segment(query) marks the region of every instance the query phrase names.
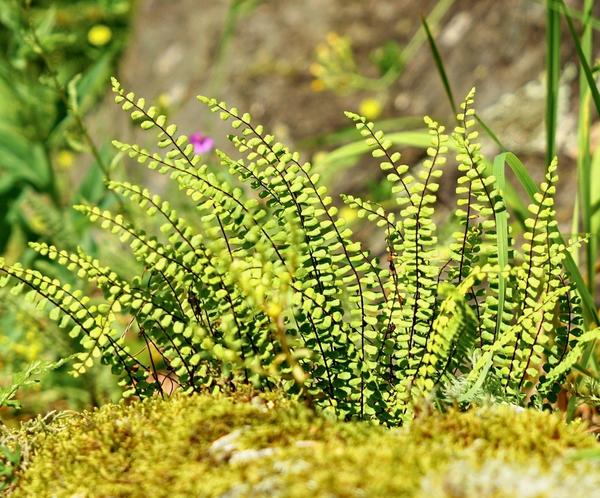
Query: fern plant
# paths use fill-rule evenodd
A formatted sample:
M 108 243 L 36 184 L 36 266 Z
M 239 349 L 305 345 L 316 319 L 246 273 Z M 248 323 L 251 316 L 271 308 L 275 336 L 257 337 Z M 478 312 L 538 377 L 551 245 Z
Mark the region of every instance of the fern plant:
M 191 144 L 166 117 L 112 80 L 116 101 L 143 129 L 156 131 L 160 153 L 115 141 L 114 146 L 148 168 L 170 177 L 195 205 L 197 217 L 186 221 L 166 200 L 135 184 L 112 181 L 107 186 L 143 210 L 146 216 L 161 219 L 160 233 L 148 233 L 124 216 L 86 204 L 75 208 L 128 245 L 145 270 L 130 282 L 81 250 L 68 252 L 46 244 L 31 244 L 35 250 L 95 284 L 104 296 L 84 296 L 80 291 L 22 266 L 1 264 L 2 284 L 14 279 L 14 291 L 38 302 L 86 348 L 73 364 L 74 374 L 82 373 L 98 359 L 120 376 L 125 396 L 166 395 L 165 379 L 187 391 L 231 389 L 248 382 L 263 390 L 279 389 L 304 398 L 342 418 L 372 419 L 389 425 L 409 420 L 419 399 L 434 396 L 459 377 L 465 387 L 464 399 L 491 379 L 515 402 L 525 404 L 551 403 L 586 342 L 600 336 L 599 330 L 584 332 L 577 294 L 563 272 L 562 263 L 567 247 L 559 243 L 553 200 L 556 187 L 556 162 L 550 164 L 531 211 L 523 244 L 512 243 L 501 189 L 487 168 L 474 131 L 473 91 L 465 98 L 451 139 L 437 122 L 425 117 L 431 138 L 426 160 L 419 167 L 409 168 L 375 125 L 359 115 L 347 112 L 391 181 L 398 207 L 393 213 L 367 200 L 345 195 L 345 202 L 384 231 L 388 258 L 382 264 L 358 243 L 311 166 L 243 113 L 215 99 L 199 97 L 200 101 L 234 127 L 230 140 L 242 157 L 237 160 L 220 151 L 217 156 L 238 182 L 225 182 L 195 155 Z M 453 236 L 449 261 L 440 259 L 434 214 L 438 188 L 450 147 L 456 151 L 458 170 L 456 217 L 460 228 Z M 146 354 L 132 350 L 131 336 L 143 344 Z

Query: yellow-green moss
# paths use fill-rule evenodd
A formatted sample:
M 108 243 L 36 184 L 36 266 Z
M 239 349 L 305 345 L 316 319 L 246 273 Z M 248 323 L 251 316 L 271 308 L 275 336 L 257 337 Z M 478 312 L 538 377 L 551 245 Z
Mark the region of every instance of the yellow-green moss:
M 215 398 L 206 396 L 177 397 L 166 402 L 155 399 L 129 405 L 110 405 L 93 412 L 62 417 L 58 427 L 50 426 L 31 435 L 29 440 L 33 456 L 20 477 L 14 497 L 165 497 L 326 496 L 347 497 L 370 496 L 511 497 L 517 492 L 530 497 L 562 496 L 564 483 L 578 483 L 576 495 L 593 497 L 600 485 L 597 463 L 568 459 L 577 450 L 594 447 L 597 443 L 577 424 L 565 425 L 557 415 L 518 410 L 512 407 L 493 407 L 466 413 L 454 412 L 421 417 L 409 428 L 389 430 L 364 424 L 345 424 L 319 417 L 300 405 L 280 400 Z M 533 482 L 541 491 L 535 495 L 514 485 Z M 588 494 L 580 494 L 582 484 Z

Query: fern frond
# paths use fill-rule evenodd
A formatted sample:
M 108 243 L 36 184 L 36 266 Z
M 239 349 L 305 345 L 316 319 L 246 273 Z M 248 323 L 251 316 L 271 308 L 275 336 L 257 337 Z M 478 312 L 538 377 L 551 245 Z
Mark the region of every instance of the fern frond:
M 482 280 L 489 271 L 476 267 L 471 274 L 467 277 L 456 287 L 450 284 L 440 284 L 439 296 L 444 298 L 432 326 L 431 336 L 421 363 L 415 383 L 419 396 L 426 397 L 431 393 L 437 383 L 449 374 L 455 373 L 459 368 L 464 367 L 463 363 L 474 346 L 477 328 L 477 318 L 472 308 L 468 305 L 469 297 L 469 292 L 474 285 Z
M 421 398 L 437 398 L 451 384 L 464 386 L 460 402 L 471 402 L 485 390 L 502 386 L 503 398 L 540 405 L 554 402 L 560 385 L 577 360 L 584 344 L 597 336 L 597 331 L 586 334 L 577 295 L 562 266 L 567 249 L 558 236 L 553 204 L 557 164 L 551 164 L 526 222 L 525 243 L 517 254 L 507 223 L 508 214 L 497 181 L 488 171 L 477 140 L 473 108 L 474 92 L 470 92 L 461 108 L 452 138 L 458 151 L 457 219 L 460 227 L 453 237 L 450 260 L 440 260 L 434 215 L 440 179 L 445 164 L 449 140 L 443 127 L 429 118 L 424 118 L 432 140 L 423 163 L 409 170 L 382 131 L 358 114 L 347 113 L 391 182 L 397 208 L 392 214 L 373 202 L 352 196 L 341 197 L 361 217 L 381 228 L 386 241 L 387 263 L 382 264 L 358 243 L 312 166 L 253 121 L 252 116 L 213 98 L 198 98 L 234 128 L 229 140 L 242 157 L 234 158 L 219 150 L 216 155 L 231 177 L 203 163 L 189 142 L 165 116 L 113 80 L 116 101 L 144 129 L 156 134 L 160 153 L 115 141 L 115 147 L 143 166 L 169 177 L 195 206 L 184 219 L 169 202 L 145 188 L 126 182 L 109 181 L 108 188 L 131 203 L 143 215 L 137 220 L 93 206 L 82 205 L 75 208 L 128 246 L 137 262 L 139 273 L 129 280 L 80 249 L 68 252 L 46 244 L 32 244 L 33 249 L 99 288 L 92 299 L 49 276 L 0 261 L 0 287 L 10 279 L 16 282 L 15 293 L 28 288 L 27 298 L 35 301 L 83 344 L 75 363 L 76 371 L 84 371 L 97 358 L 113 367 L 128 395 L 162 394 L 161 371 L 186 392 L 232 388 L 248 383 L 262 390 L 281 389 L 291 396 L 302 397 L 342 418 L 372 419 L 391 426 L 410 420 Z

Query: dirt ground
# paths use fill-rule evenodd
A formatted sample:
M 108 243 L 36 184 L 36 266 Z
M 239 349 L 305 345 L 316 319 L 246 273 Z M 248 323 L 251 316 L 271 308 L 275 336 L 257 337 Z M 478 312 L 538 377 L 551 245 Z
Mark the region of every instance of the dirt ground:
M 364 94 L 341 95 L 311 90 L 309 66 L 314 59 L 315 47 L 331 32 L 351 37 L 360 69 L 368 74 L 372 69 L 368 54 L 390 39 L 402 45 L 410 40 L 420 25 L 420 17 L 429 13 L 436 2 L 428 0 L 265 0 L 239 22 L 229 45 L 218 63 L 217 55 L 229 4 L 229 0 L 139 0 L 129 45 L 121 64 L 120 77 L 124 86 L 151 100 L 166 94 L 174 106 L 171 116 L 183 132 L 205 131 L 214 135 L 218 146 L 223 145 L 225 128 L 194 99 L 197 94 L 213 95 L 252 113 L 255 119 L 292 145 L 311 137 L 348 126 L 342 111 L 356 109 Z M 543 2 L 535 0 L 457 0 L 443 17 L 436 36 L 447 67 L 456 98 L 460 99 L 474 85 L 478 88 L 477 107 L 488 123 L 505 143 L 528 160 L 528 166 L 539 174 L 543 168 L 544 124 L 545 8 Z M 417 116 L 428 114 L 452 124 L 451 111 L 427 46 L 423 44 L 407 64 L 404 71 L 384 96 L 387 102 L 382 117 Z M 565 185 L 573 184 L 576 110 L 571 90 L 578 88 L 571 44 L 565 44 L 562 59 L 567 68 L 561 97 L 563 102 L 559 128 L 559 144 L 562 161 L 560 171 Z M 109 103 L 103 105 L 95 126 L 99 134 L 128 140 L 145 141 Z M 359 191 L 366 180 L 377 173 L 375 165 L 360 163 L 352 172 L 336 179 L 334 191 Z M 565 208 L 570 211 L 573 194 L 571 188 L 561 190 Z

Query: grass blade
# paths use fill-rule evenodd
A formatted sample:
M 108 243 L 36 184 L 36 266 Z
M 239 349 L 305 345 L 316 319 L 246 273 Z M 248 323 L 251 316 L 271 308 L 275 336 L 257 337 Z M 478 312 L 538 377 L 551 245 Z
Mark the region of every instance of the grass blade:
M 591 175 L 590 130 L 591 123 L 590 116 L 590 92 L 583 69 L 580 63 L 580 95 L 578 125 L 578 148 L 577 165 L 579 189 L 579 202 L 583 232 L 591 234 L 591 183 L 593 179 Z M 592 48 L 592 31 L 589 21 L 594 0 L 584 0 L 584 12 L 583 31 L 580 42 L 583 55 L 585 60 L 591 60 Z M 594 245 L 591 240 L 586 246 L 586 275 L 590 292 L 594 293 L 595 261 L 595 252 Z
M 559 84 L 560 72 L 560 12 L 552 8 L 552 1 L 547 0 L 547 26 L 546 41 L 547 45 L 546 56 L 546 85 L 547 83 L 545 120 L 546 128 L 546 165 L 549 165 L 556 154 L 556 133 L 558 109 Z
M 510 152 L 506 154 L 506 161 L 511 168 L 518 180 L 521 185 L 532 199 L 534 194 L 538 192 L 538 188 L 535 182 L 533 181 L 526 168 L 517 156 L 514 153 Z
M 505 208 L 504 210 L 496 213 L 498 262 L 500 270 L 498 284 L 498 305 L 495 337 L 498 337 L 501 331 L 502 320 L 504 312 L 504 308 L 506 292 L 506 278 L 504 271 L 509 262 L 509 243 L 508 220 L 508 212 Z M 505 168 L 505 160 L 508 153 L 504 152 L 496 157 L 493 162 L 493 173 L 496 179 L 497 186 L 503 197 L 506 189 Z
M 324 181 L 327 181 L 331 176 L 348 167 L 353 166 L 361 156 L 369 152 L 372 149 L 362 140 L 349 143 L 337 148 L 330 152 L 322 155 L 315 162 L 315 167 L 321 174 Z M 410 131 L 390 133 L 385 136 L 392 144 L 425 149 L 431 144 L 431 138 L 426 130 L 413 130 Z
M 443 61 L 432 34 L 426 19 L 422 18 L 422 23 L 427 36 L 434 61 L 453 111 L 456 116 L 457 108 L 451 87 Z M 527 216 L 525 207 L 514 190 L 513 185 L 507 184 L 506 197 L 508 202 L 515 211 L 520 222 L 523 223 Z M 507 150 L 488 125 L 476 114 L 475 117 L 486 134 L 493 140 L 502 152 L 507 152 Z M 514 154 L 509 154 L 507 160 L 519 161 Z
M 567 9 L 563 0 L 559 0 L 565 18 L 578 55 L 579 63 L 587 84 L 598 115 L 600 116 L 600 94 L 584 47 L 578 37 L 571 18 L 567 13 Z M 587 312 L 597 325 L 600 324 L 595 308 L 595 304 L 590 290 L 586 286 L 585 293 L 580 292 L 584 304 Z M 583 358 L 583 367 L 587 366 L 595 350 L 595 340 L 586 347 Z M 579 271 L 577 271 L 580 282 L 576 281 L 578 288 L 585 284 Z M 591 207 L 588 203 L 587 221 L 591 223 Z M 568 255 L 566 262 L 577 268 L 572 258 Z M 588 248 L 588 256 L 595 260 L 595 254 L 590 254 L 592 249 Z M 587 175 L 591 174 L 591 162 Z M 584 33 L 585 31 L 585 26 L 589 24 L 589 20 L 586 24 L 584 21 Z M 590 288 L 593 290 L 592 282 L 590 281 Z M 590 267 L 594 263 L 590 261 Z M 586 218 L 586 214 L 584 214 L 584 219 Z M 589 181 L 591 180 L 588 175 Z
M 433 37 L 426 19 L 422 17 L 422 24 L 426 34 L 436 67 L 440 76 L 443 85 L 450 104 L 455 116 L 457 113 L 457 107 L 445 68 L 442 58 Z
M 591 161 L 590 172 L 590 189 L 591 193 L 590 220 L 590 231 L 591 235 L 589 244 L 592 257 L 592 264 L 594 268 L 593 278 L 594 284 L 596 275 L 595 260 L 599 246 L 600 240 L 600 146 L 595 151 Z
M 426 36 L 420 29 L 415 34 L 402 50 L 401 54 L 401 58 L 403 62 L 410 60 L 418 51 L 425 40 Z M 432 26 L 435 28 L 453 4 L 455 0 L 439 0 L 428 14 L 427 17 L 431 22 Z
M 569 6 L 561 5 L 560 0 L 550 0 L 550 8 L 558 11 L 571 18 L 576 19 L 582 21 L 584 20 L 584 13 L 580 11 Z M 590 16 L 589 23 L 594 30 L 600 30 L 600 19 Z M 534 0 L 537 2 L 541 3 L 545 3 L 549 0 Z
M 575 191 L 575 196 L 573 205 L 571 227 L 571 232 L 573 235 L 579 233 L 579 218 L 580 214 L 579 203 L 579 193 Z M 579 248 L 573 247 L 570 251 L 575 263 L 579 266 L 580 263 L 579 258 Z
M 426 19 L 422 17 L 422 23 L 425 30 L 434 61 L 439 74 L 451 107 L 455 115 L 457 114 L 457 108 L 447 73 L 441 56 L 436 43 Z M 476 114 L 475 117 L 479 124 L 486 133 L 502 151 L 506 151 L 506 149 L 488 125 Z
M 479 124 L 485 132 L 490 138 L 499 148 L 503 152 L 507 152 L 506 146 L 504 146 L 496 135 L 486 123 L 482 120 L 478 114 L 475 114 L 475 118 Z
M 570 16 L 565 15 L 566 20 L 575 46 L 579 61 L 589 88 L 594 104 L 599 116 L 600 116 L 600 92 L 596 84 L 592 69 L 587 59 L 583 48 L 580 42 Z M 565 12 L 564 0 L 559 0 L 563 8 L 563 12 Z

